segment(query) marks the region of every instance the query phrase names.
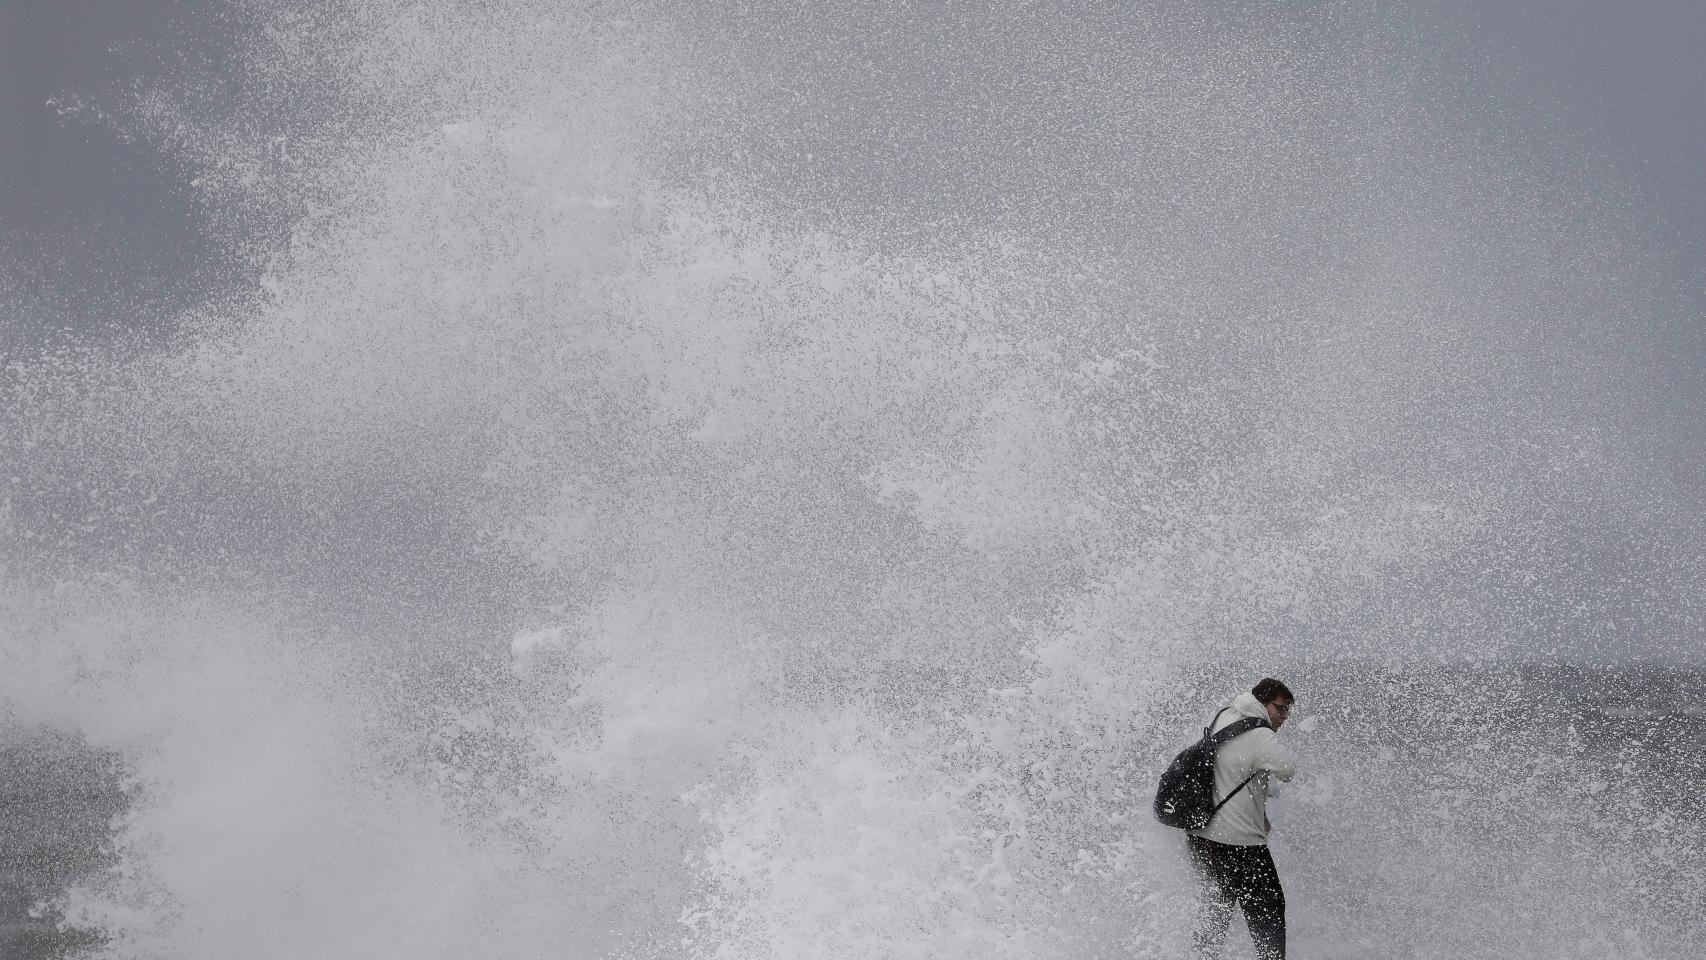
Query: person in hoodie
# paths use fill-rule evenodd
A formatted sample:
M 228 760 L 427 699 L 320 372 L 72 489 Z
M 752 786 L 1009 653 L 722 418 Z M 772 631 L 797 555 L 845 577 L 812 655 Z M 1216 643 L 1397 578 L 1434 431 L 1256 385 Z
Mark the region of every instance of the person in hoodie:
M 1284 893 L 1267 844 L 1269 825 L 1265 807 L 1270 778 L 1291 781 L 1297 767 L 1293 755 L 1277 740 L 1277 732 L 1287 720 L 1295 698 L 1284 683 L 1267 677 L 1217 712 L 1210 723 L 1215 731 L 1246 717 L 1262 718 L 1270 725 L 1243 732 L 1221 746 L 1216 754 L 1215 801 L 1231 796 L 1203 829 L 1186 832 L 1190 857 L 1204 890 L 1194 941 L 1198 957 L 1217 957 L 1226 938 L 1235 902 L 1242 909 L 1259 960 L 1284 960 L 1286 939 Z

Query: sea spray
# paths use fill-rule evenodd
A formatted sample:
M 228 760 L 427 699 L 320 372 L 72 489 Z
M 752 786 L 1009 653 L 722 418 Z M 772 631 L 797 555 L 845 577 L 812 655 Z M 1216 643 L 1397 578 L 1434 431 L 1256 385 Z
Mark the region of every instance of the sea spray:
M 57 908 L 117 957 L 1170 957 L 1184 944 L 1191 895 L 1176 840 L 1144 816 L 1155 771 L 1214 703 L 1281 662 L 1302 677 L 1297 737 L 1317 776 L 1274 804 L 1300 951 L 1408 957 L 1441 942 L 1465 956 L 1682 956 L 1698 873 L 1606 897 L 1661 849 L 1697 850 L 1687 825 L 1626 835 L 1583 802 L 1600 778 L 1570 765 L 1580 745 L 1537 713 L 1494 736 L 1510 687 L 1458 681 L 1436 664 L 1556 640 L 1532 600 L 1602 626 L 1622 609 L 1549 557 L 1595 505 L 1631 540 L 1678 515 L 1659 492 L 1634 493 L 1615 440 L 1562 414 L 1580 409 L 1555 355 L 1525 353 L 1543 308 L 1567 307 L 1573 261 L 1398 164 L 1346 156 L 1343 77 L 1258 36 L 1219 48 L 1156 12 L 1135 25 L 1116 87 L 1084 101 L 1128 141 L 1080 140 L 1108 211 L 1077 199 L 1070 228 L 1040 215 L 1072 180 L 1009 181 L 1014 201 L 949 216 L 919 200 L 920 233 L 846 199 L 845 182 L 789 192 L 790 141 L 852 149 L 775 78 L 752 37 L 727 64 L 706 53 L 728 25 L 658 5 L 625 17 L 530 2 L 468 7 L 329 3 L 254 19 L 239 102 L 205 114 L 207 91 L 164 91 L 138 107 L 161 143 L 196 165 L 209 201 L 277 217 L 280 235 L 254 240 L 252 293 L 182 318 L 171 343 L 19 362 L 7 379 L 8 545 L 8 710 L 77 733 L 121 759 L 130 806 L 113 827 L 110 869 L 67 889 Z M 1688 622 L 1690 527 L 1645 551 L 1651 631 Z M 1002 129 L 1050 128 L 1048 71 L 1008 77 L 1030 94 Z M 838 21 L 789 49 L 826 48 L 832 89 L 859 28 Z M 1329 656 L 1413 666 L 1402 685 L 1331 675 Z M 1023 155 L 969 136 L 966 164 L 988 173 Z M 1284 237 L 1330 248 L 1305 270 Z M 1245 141 L 1281 152 L 1283 165 L 1240 152 Z M 1367 119 L 1374 140 L 1402 130 Z

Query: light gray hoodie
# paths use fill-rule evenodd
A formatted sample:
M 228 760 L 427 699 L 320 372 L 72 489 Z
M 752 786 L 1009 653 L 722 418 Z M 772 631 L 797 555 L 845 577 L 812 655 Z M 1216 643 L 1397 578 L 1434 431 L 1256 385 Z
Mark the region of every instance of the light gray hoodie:
M 1277 739 L 1276 731 L 1262 727 L 1241 734 L 1221 746 L 1217 752 L 1215 774 L 1215 799 L 1217 803 L 1254 774 L 1247 786 L 1222 807 L 1205 828 L 1188 832 L 1221 843 L 1243 846 L 1266 844 L 1269 826 L 1265 808 L 1270 776 L 1290 782 L 1296 770 L 1296 759 Z M 1217 730 L 1246 717 L 1269 718 L 1266 709 L 1249 691 L 1238 695 L 1212 725 Z

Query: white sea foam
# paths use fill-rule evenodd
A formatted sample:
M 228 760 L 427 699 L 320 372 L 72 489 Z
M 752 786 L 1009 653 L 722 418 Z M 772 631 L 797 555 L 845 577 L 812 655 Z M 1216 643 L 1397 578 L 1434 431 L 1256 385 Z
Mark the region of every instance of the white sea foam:
M 783 57 L 739 19 L 654 8 L 628 19 L 530 2 L 447 8 L 364 2 L 272 17 L 254 32 L 242 109 L 193 117 L 191 90 L 150 100 L 147 114 L 216 201 L 281 212 L 291 225 L 246 302 L 184 319 L 178 343 L 150 354 L 35 361 L 16 367 L 6 445 L 15 468 L 3 696 L 12 720 L 71 729 L 123 759 L 130 810 L 114 828 L 113 869 L 65 893 L 64 916 L 106 935 L 105 957 L 1164 957 L 1180 952 L 1190 900 L 1175 841 L 1146 815 L 1150 777 L 1211 700 L 1279 661 L 1305 672 L 1331 656 L 1409 665 L 1531 648 L 1583 582 L 1545 546 L 1582 502 L 1600 503 L 1619 530 L 1673 516 L 1662 494 L 1638 499 L 1566 392 L 1534 397 L 1557 357 L 1515 354 L 1534 319 L 1494 288 L 1538 264 L 1529 291 L 1568 272 L 1548 254 L 1478 258 L 1488 242 L 1525 240 L 1523 225 L 1471 218 L 1399 163 L 1370 172 L 1345 154 L 1344 80 L 1256 34 L 1203 36 L 1155 15 L 1128 23 L 1129 57 L 1089 48 L 1111 86 L 1056 104 L 1023 68 L 968 56 L 957 68 L 1016 86 L 1011 105 L 966 119 L 888 103 L 900 80 L 850 85 L 842 70 L 873 49 L 916 69 L 942 35 L 993 55 L 1022 42 L 966 25 L 776 21 L 820 67 Z M 1361 675 L 1299 692 L 1324 712 L 1294 728 L 1319 778 L 1275 805 L 1299 956 L 1680 957 L 1698 885 L 1645 886 L 1642 863 L 1668 849 L 1698 859 L 1698 825 L 1630 835 L 1578 797 L 1570 741 L 1520 720 L 1522 752 L 1473 750 L 1506 689 L 1441 675 L 1398 696 Z M 1015 209 L 1073 196 L 1072 176 L 1100 174 L 1115 217 L 1063 225 L 978 209 L 950 216 L 918 199 L 927 237 L 849 194 L 893 185 L 884 140 L 824 124 L 899 111 L 991 183 L 1025 155 L 980 135 L 1054 130 L 1053 104 L 1118 127 L 1056 181 L 1008 184 Z M 1368 230 L 1360 190 L 1416 187 L 1371 252 L 1353 241 L 1297 262 L 1269 240 Z M 1693 610 L 1675 533 L 1641 545 L 1656 631 Z M 1460 703 L 1452 718 L 1370 737 L 1355 713 L 1417 711 Z M 1621 594 L 1586 591 L 1577 617 L 1615 622 Z M 837 173 L 801 184 L 808 147 Z

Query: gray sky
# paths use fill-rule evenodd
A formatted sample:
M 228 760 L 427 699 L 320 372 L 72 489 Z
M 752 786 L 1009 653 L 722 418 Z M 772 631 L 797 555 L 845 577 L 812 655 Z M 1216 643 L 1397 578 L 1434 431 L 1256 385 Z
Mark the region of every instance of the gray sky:
M 221 36 L 196 4 L 163 0 L 5 0 L 0 5 L 0 235 L 0 254 L 9 263 L 0 275 L 8 321 L 0 336 L 0 349 L 29 349 L 66 331 L 103 338 L 127 331 L 150 334 L 179 307 L 210 293 L 233 279 L 220 273 L 221 244 L 207 234 L 205 212 L 195 207 L 185 171 L 163 159 L 154 145 L 127 140 L 108 124 L 66 118 L 50 101 L 110 102 L 166 71 L 217 70 Z
M 196 0 L 2 0 L 0 10 L 0 205 L 6 260 L 4 301 L 12 318 L 1 342 L 17 350 L 68 326 L 82 333 L 147 332 L 183 305 L 237 283 L 223 241 L 212 236 L 185 183 L 189 173 L 166 162 L 146 143 L 126 142 L 107 125 L 66 120 L 48 101 L 60 97 L 103 103 L 164 74 L 226 75 L 226 36 L 214 5 Z M 1648 255 L 1671 258 L 1667 272 L 1690 286 L 1706 240 L 1706 64 L 1706 5 L 1675 0 L 1634 4 L 1605 0 L 1454 3 L 1388 8 L 1365 16 L 1400 23 L 1419 56 L 1461 61 L 1462 89 L 1433 92 L 1444 109 L 1493 110 L 1513 120 L 1501 149 L 1531 152 L 1562 192 L 1601 192 L 1621 198 L 1649 236 Z M 1650 388 L 1656 401 L 1692 406 L 1702 392 L 1706 347 L 1695 296 L 1676 303 L 1677 315 L 1652 318 L 1656 363 Z M 1300 10 L 1240 2 L 1207 5 L 1228 19 L 1283 17 Z M 1689 450 L 1706 448 L 1699 430 L 1679 425 Z

